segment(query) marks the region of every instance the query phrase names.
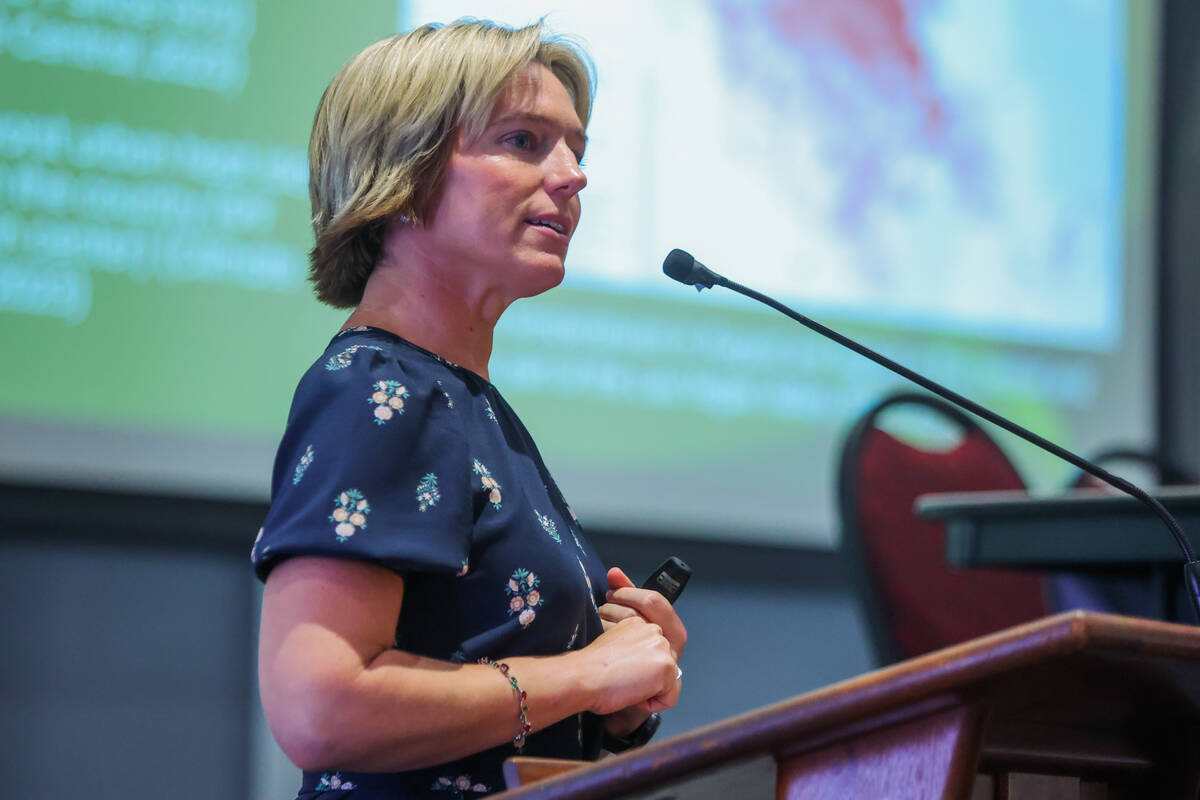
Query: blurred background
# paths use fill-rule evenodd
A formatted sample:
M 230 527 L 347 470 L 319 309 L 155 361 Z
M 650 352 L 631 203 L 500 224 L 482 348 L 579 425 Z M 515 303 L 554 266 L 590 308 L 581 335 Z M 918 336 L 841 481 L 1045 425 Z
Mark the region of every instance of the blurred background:
M 668 736 L 871 669 L 881 662 L 857 603 L 858 565 L 842 553 L 835 488 L 838 453 L 854 421 L 900 379 L 736 295 L 692 292 L 660 275 L 665 252 L 679 246 L 732 279 L 765 291 L 1080 453 L 1121 444 L 1200 472 L 1200 324 L 1190 307 L 1200 296 L 1200 235 L 1191 220 L 1200 195 L 1200 9 L 1185 0 L 728 0 L 585 3 L 434 0 L 0 0 L 0 572 L 6 619 L 0 646 L 1 770 L 40 797 L 290 797 L 299 776 L 270 740 L 257 705 L 254 657 L 258 592 L 247 555 L 267 503 L 271 462 L 294 386 L 345 316 L 317 305 L 305 281 L 309 229 L 305 145 L 318 97 L 342 63 L 369 42 L 425 22 L 475 16 L 518 25 L 538 19 L 576 38 L 593 57 L 598 75 L 581 224 L 562 288 L 511 308 L 498 329 L 491 377 L 534 433 L 548 465 L 606 560 L 640 576 L 674 553 L 697 571 L 679 606 L 689 626 L 688 690 L 659 733 Z M 1033 492 L 1052 495 L 1072 479 L 1072 469 L 1000 433 L 994 434 Z

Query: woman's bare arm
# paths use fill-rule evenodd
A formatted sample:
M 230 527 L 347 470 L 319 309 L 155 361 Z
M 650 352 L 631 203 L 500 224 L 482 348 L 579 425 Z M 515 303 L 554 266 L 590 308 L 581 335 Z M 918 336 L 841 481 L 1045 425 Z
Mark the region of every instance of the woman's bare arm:
M 387 772 L 413 769 L 459 758 L 512 740 L 519 730 L 517 702 L 509 682 L 492 666 L 451 664 L 393 649 L 393 638 L 404 595 L 404 579 L 384 567 L 356 561 L 295 556 L 272 570 L 264 592 L 259 655 L 260 690 L 268 722 L 283 751 L 303 770 L 318 771 L 329 769 Z M 536 731 L 583 710 L 603 714 L 653 700 L 656 707 L 677 697 L 675 657 L 660 628 L 638 617 L 613 626 L 586 648 L 556 656 L 504 658 L 528 696 L 528 720 Z

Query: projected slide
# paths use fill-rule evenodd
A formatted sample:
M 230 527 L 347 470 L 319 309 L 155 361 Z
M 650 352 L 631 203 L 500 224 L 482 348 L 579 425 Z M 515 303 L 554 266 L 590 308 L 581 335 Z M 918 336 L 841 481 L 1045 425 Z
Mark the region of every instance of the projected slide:
M 0 275 L 0 330 L 6 341 L 0 408 L 15 418 L 113 431 L 171 431 L 194 434 L 249 433 L 268 439 L 279 428 L 278 406 L 301 351 L 318 347 L 336 316 L 322 313 L 308 298 L 305 278 L 309 243 L 306 144 L 311 115 L 324 84 L 349 53 L 393 29 L 395 8 L 391 2 L 359 3 L 352 22 L 317 4 L 296 4 L 297 17 L 283 4 L 257 4 L 251 0 L 190 0 L 119 2 L 4 0 L 0 4 Z M 106 453 L 101 473 L 120 474 L 123 460 Z M 86 450 L 73 440 L 51 439 L 58 448 Z M 263 374 L 253 362 L 280 360 Z M 56 387 L 86 387 L 86 403 L 78 392 Z M 264 349 L 263 336 L 284 340 Z M 8 441 L 30 427 L 17 424 Z
M 84 321 L 92 308 L 92 272 L 126 275 L 138 282 L 196 283 L 291 291 L 304 276 L 304 252 L 272 239 L 280 200 L 306 197 L 306 163 L 303 149 L 132 124 L 106 113 L 97 121 L 73 118 L 70 108 L 43 113 L 30 109 L 0 109 L 0 185 L 4 204 L 0 219 L 0 245 L 10 254 L 0 275 L 0 309 L 59 318 L 76 325 Z M 246 1 L 200 4 L 13 2 L 0 30 L 0 45 L 11 60 L 120 77 L 130 83 L 165 84 L 234 96 L 246 86 L 249 45 L 256 21 L 255 7 Z
M 545 15 L 550 28 L 578 36 L 596 63 L 599 82 L 588 150 L 582 224 L 571 246 L 565 286 L 511 308 L 498 329 L 491 378 L 524 417 L 576 511 L 588 525 L 794 544 L 832 543 L 832 473 L 839 439 L 856 414 L 900 379 L 730 294 L 692 292 L 660 275 L 664 253 L 679 246 L 730 277 L 769 293 L 1078 449 L 1145 439 L 1151 428 L 1148 330 L 1153 66 L 1154 4 L 866 0 L 757 0 L 566 2 L 424 0 L 284 3 L 242 0 L 0 0 L 0 369 L 0 473 L 30 479 L 263 497 L 292 388 L 345 316 L 317 305 L 304 279 L 310 232 L 304 152 L 319 93 L 344 61 L 367 43 L 421 23 L 472 15 L 520 25 Z M 1057 465 L 1015 447 L 1026 476 L 1048 488 L 1064 477 Z
M 736 272 L 739 281 L 814 309 L 828 307 L 854 318 L 1041 342 L 1106 348 L 1118 333 L 1121 259 L 1119 228 L 1123 163 L 1122 100 L 1114 72 L 1123 59 L 1122 7 L 1113 3 L 981 3 L 965 0 L 932 3 L 871 0 L 626 3 L 619 14 L 610 4 L 554 3 L 548 23 L 583 38 L 599 63 L 600 87 L 588 158 L 596 175 L 585 196 L 586 218 L 570 264 L 576 281 L 638 291 L 660 289 L 653 256 L 684 245 L 704 261 Z M 469 13 L 525 24 L 546 12 L 539 1 L 490 3 L 429 1 L 408 3 L 407 20 L 450 19 Z

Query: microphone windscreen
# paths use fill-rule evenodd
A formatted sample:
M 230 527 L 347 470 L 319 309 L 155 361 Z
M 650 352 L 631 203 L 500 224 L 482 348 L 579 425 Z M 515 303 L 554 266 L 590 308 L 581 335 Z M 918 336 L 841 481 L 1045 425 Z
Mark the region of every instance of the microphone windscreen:
M 663 272 L 669 277 L 682 283 L 690 285 L 695 282 L 693 278 L 693 268 L 696 262 L 692 255 L 680 249 L 672 249 L 663 262 Z

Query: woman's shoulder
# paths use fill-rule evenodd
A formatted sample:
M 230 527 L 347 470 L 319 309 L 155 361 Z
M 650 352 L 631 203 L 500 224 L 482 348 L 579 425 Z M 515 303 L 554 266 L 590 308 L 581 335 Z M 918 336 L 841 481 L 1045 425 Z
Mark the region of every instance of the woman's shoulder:
M 277 453 L 272 479 L 271 508 L 252 554 L 262 578 L 279 559 L 292 555 L 331 555 L 375 561 L 394 569 L 458 573 L 469 542 L 472 490 L 469 434 L 446 389 L 456 374 L 449 364 L 409 346 L 386 332 L 367 329 L 337 335 L 300 381 Z M 433 537 L 423 535 L 440 530 L 439 547 L 430 547 Z
M 375 442 L 383 432 L 389 440 L 400 433 L 409 438 L 428 435 L 433 429 L 443 434 L 466 435 L 454 409 L 455 401 L 466 398 L 460 370 L 448 362 L 385 331 L 373 328 L 349 329 L 337 335 L 301 377 L 293 397 L 281 448 L 286 448 L 294 434 L 312 437 L 314 431 L 323 431 L 323 438 L 333 437 L 345 444 L 365 436 Z
M 445 395 L 448 386 L 463 385 L 463 371 L 452 363 L 385 330 L 367 327 L 356 327 L 339 332 L 301 378 L 296 393 L 297 403 L 311 393 L 325 398 L 366 391 L 376 406 L 397 409 L 397 398 L 402 401 L 415 396 Z M 386 416 L 386 411 L 378 409 L 380 415 Z
M 309 373 L 325 377 L 339 377 L 356 368 L 369 370 L 384 367 L 398 366 L 417 376 L 428 376 L 434 380 L 457 375 L 460 370 L 451 362 L 388 331 L 378 328 L 361 326 L 342 330 L 333 337 L 322 354 L 310 368 Z

